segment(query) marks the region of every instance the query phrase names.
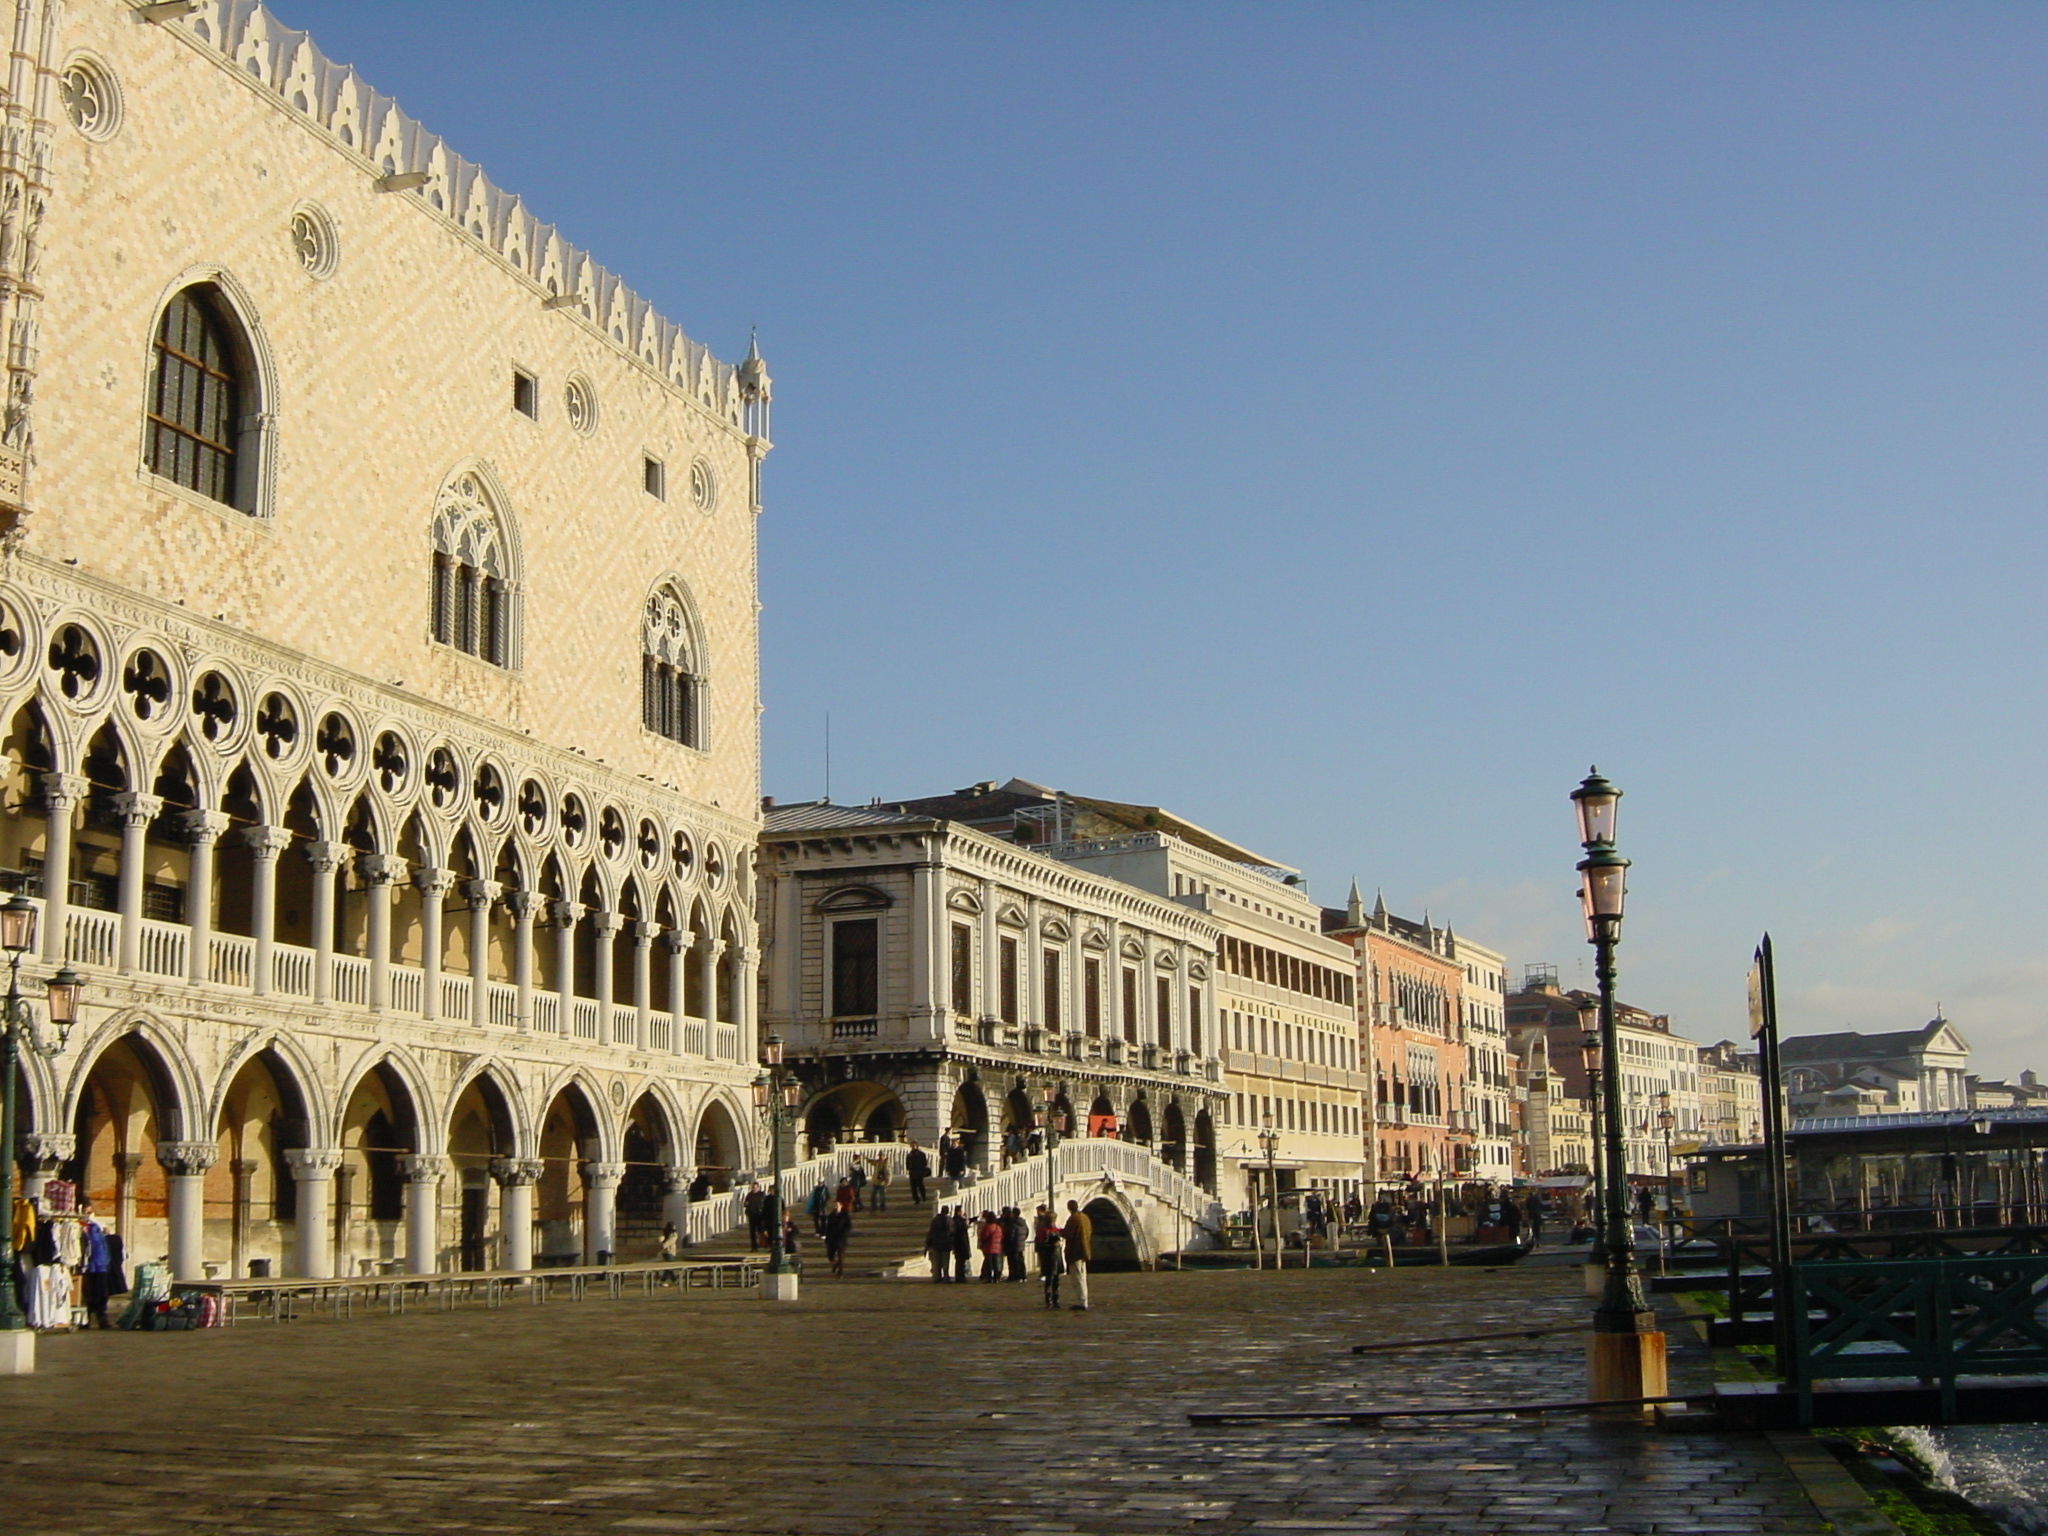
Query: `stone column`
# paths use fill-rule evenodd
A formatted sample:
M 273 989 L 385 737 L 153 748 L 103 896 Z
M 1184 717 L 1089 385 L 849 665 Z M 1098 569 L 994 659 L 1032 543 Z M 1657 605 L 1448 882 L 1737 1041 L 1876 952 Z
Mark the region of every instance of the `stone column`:
M 57 1133 L 25 1133 L 17 1136 L 17 1148 L 22 1177 L 20 1192 L 23 1197 L 33 1201 L 39 1197 L 45 1184 L 57 1175 L 63 1165 L 76 1156 L 76 1135 Z
M 313 1002 L 328 1003 L 332 998 L 335 895 L 335 872 L 346 851 L 345 845 L 329 841 L 309 842 L 305 851 L 313 873 L 311 922 L 313 930 Z
M 717 995 L 718 969 L 723 948 L 723 942 L 715 937 L 707 936 L 696 948 L 699 964 L 706 1033 L 706 1055 L 716 1055 Z
M 398 1160 L 408 1180 L 406 1211 L 406 1269 L 409 1274 L 430 1274 L 438 1272 L 439 1222 L 439 1187 L 450 1166 L 446 1157 L 424 1154 L 406 1154 Z
M 214 887 L 214 851 L 219 838 L 229 825 L 228 816 L 218 811 L 194 810 L 181 817 L 181 827 L 188 837 L 190 865 L 187 889 L 188 979 L 195 984 L 211 981 L 210 948 L 213 925 Z
M 667 953 L 666 962 L 669 968 L 669 989 L 672 1019 L 672 1049 L 679 1054 L 684 1048 L 684 1021 L 686 1013 L 686 957 L 690 935 L 684 930 L 671 930 L 662 934 L 661 941 Z
M 464 891 L 470 903 L 470 929 L 472 993 L 471 998 L 471 1023 L 478 1028 L 484 1027 L 488 1020 L 489 946 L 489 926 L 491 906 L 502 893 L 502 888 L 496 881 L 473 879 L 464 883 Z
M 658 930 L 655 924 L 642 920 L 631 923 L 630 932 L 634 947 L 633 958 L 633 1003 L 636 1010 L 635 1038 L 633 1045 L 646 1049 L 652 1042 L 651 1012 L 652 980 L 652 942 Z
M 504 900 L 514 919 L 514 979 L 517 990 L 516 1019 L 518 1029 L 524 1032 L 532 1030 L 535 957 L 534 919 L 539 903 L 538 894 L 525 890 L 514 890 L 506 893 Z
M 616 1193 L 625 1172 L 625 1164 L 591 1162 L 584 1165 L 585 1198 L 585 1233 L 586 1261 L 592 1263 L 616 1262 Z
M 89 780 L 83 776 L 50 772 L 43 775 L 43 799 L 46 819 L 42 930 L 39 936 L 43 958 L 60 964 L 66 957 L 65 946 L 73 839 L 73 818 L 76 806 L 89 790 Z
M 139 968 L 146 830 L 150 822 L 161 812 L 164 803 L 159 796 L 127 791 L 114 797 L 114 805 L 121 824 L 121 860 L 118 882 L 119 942 L 118 967 L 124 975 Z
M 205 1175 L 218 1159 L 218 1147 L 212 1142 L 164 1141 L 157 1143 L 157 1157 L 167 1176 L 170 1266 L 174 1281 L 203 1281 L 203 1210 Z
M 558 900 L 553 903 L 550 922 L 557 932 L 555 960 L 555 990 L 559 994 L 563 1034 L 573 1034 L 573 1024 L 570 1016 L 574 991 L 575 951 L 575 930 L 582 913 L 580 905 L 572 901 Z
M 663 1169 L 665 1188 L 663 1203 L 663 1220 L 674 1225 L 682 1245 L 690 1241 L 689 1226 L 690 1201 L 687 1190 L 694 1176 L 693 1170 L 685 1166 L 670 1165 Z
M 533 1193 L 545 1166 L 539 1160 L 493 1159 L 489 1172 L 500 1187 L 500 1221 L 504 1250 L 501 1267 L 508 1270 L 526 1271 L 532 1269 Z
M 255 995 L 268 995 L 271 989 L 274 959 L 277 857 L 291 842 L 293 834 L 281 827 L 250 827 L 244 837 L 252 852 L 252 990 Z
M 336 1172 L 343 1159 L 339 1150 L 293 1149 L 284 1153 L 295 1181 L 297 1214 L 290 1273 L 300 1277 L 318 1279 L 333 1278 L 332 1222 L 333 1216 L 332 1194 Z
M 137 1152 L 116 1152 L 112 1158 L 116 1178 L 115 1215 L 116 1231 L 122 1235 L 132 1250 L 135 1236 L 135 1176 L 145 1161 L 145 1154 Z
M 367 931 L 369 967 L 368 1005 L 374 1011 L 383 1011 L 389 1008 L 390 988 L 392 895 L 394 883 L 404 877 L 407 861 L 390 855 L 367 854 L 358 856 L 357 867 L 365 883 L 367 898 Z
M 440 992 L 443 939 L 444 899 L 453 882 L 453 872 L 442 868 L 423 866 L 415 872 L 414 883 L 422 894 L 422 1018 L 431 1021 L 440 1018 Z
M 735 1060 L 747 1061 L 754 1058 L 758 1044 L 755 1038 L 755 1018 L 757 1002 L 754 968 L 756 952 L 744 945 L 734 945 L 726 957 L 732 973 L 732 1009 L 736 1031 Z
M 592 925 L 595 936 L 595 988 L 599 1019 L 598 1040 L 609 1044 L 612 1040 L 611 1010 L 614 1000 L 614 942 L 623 921 L 616 912 L 600 911 L 593 914 Z

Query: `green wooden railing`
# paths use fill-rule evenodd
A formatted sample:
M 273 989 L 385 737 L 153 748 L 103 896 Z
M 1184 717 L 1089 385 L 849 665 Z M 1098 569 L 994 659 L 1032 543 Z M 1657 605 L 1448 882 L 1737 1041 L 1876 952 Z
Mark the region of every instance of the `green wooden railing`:
M 1793 1264 L 1790 1277 L 1791 1379 L 1797 1390 L 1802 1424 L 1812 1424 L 1814 1384 L 1823 1380 L 1905 1378 L 1939 1385 L 1942 1422 L 1955 1422 L 1957 1377 L 2048 1374 L 2048 1254 L 1964 1258 L 1864 1260 Z

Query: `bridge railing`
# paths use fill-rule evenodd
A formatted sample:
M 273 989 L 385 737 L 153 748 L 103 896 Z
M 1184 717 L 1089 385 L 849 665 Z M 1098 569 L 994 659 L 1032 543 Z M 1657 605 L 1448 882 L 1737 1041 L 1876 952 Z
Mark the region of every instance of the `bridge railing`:
M 1793 1352 L 1790 1375 L 1798 1394 L 1801 1424 L 1812 1425 L 1815 1383 L 1835 1379 L 1910 1378 L 1938 1383 L 1943 1422 L 1957 1421 L 1957 1376 L 2035 1375 L 2048 1370 L 2048 1254 L 1964 1258 L 1848 1261 L 1792 1265 L 1789 1285 Z

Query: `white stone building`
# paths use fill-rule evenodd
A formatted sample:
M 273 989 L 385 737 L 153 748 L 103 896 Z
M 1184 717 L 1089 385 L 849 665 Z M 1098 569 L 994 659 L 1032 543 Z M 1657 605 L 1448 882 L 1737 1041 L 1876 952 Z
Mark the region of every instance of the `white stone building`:
M 1968 1042 L 1948 1020 L 1938 1017 L 1917 1029 L 1876 1034 L 1848 1031 L 1782 1038 L 1779 1056 L 1789 1110 L 1794 1117 L 1959 1110 L 1971 1107 Z
M 806 1088 L 803 1127 L 812 1153 L 843 1141 L 918 1141 L 929 1150 L 947 1133 L 963 1145 L 970 1167 L 987 1173 L 1003 1165 L 1005 1136 L 1016 1136 L 1010 1156 L 1031 1151 L 1034 1120 L 1050 1101 L 1063 1134 L 1132 1141 L 1213 1192 L 1223 1105 L 1217 1008 L 1217 925 L 1201 912 L 942 817 L 821 802 L 772 807 L 765 818 L 760 896 L 768 955 L 762 1027 L 779 1032 Z
M 269 1261 L 311 1276 L 381 1262 L 428 1270 L 632 1252 L 701 1168 L 714 1183 L 755 1160 L 752 872 L 758 808 L 755 525 L 770 390 L 761 364 L 722 364 L 444 143 L 250 0 L 139 8 L 119 0 L 15 0 L 0 174 L 0 295 L 10 387 L 0 478 L 11 528 L 0 564 L 0 696 L 6 723 L 0 868 L 43 905 L 43 968 L 68 957 L 86 979 L 84 1020 L 61 1055 L 29 1057 L 21 1078 L 30 1173 L 76 1180 L 142 1259 L 167 1251 L 181 1276 Z

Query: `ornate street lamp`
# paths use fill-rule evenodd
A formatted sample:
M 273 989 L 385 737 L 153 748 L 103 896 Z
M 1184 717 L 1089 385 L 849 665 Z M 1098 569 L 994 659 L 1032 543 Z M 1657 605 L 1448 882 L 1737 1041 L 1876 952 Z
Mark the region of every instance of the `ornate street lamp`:
M 46 1037 L 37 1026 L 33 1009 L 21 993 L 20 970 L 23 957 L 34 949 L 39 908 L 18 893 L 0 905 L 0 947 L 8 955 L 8 984 L 0 1026 L 0 1147 L 0 1211 L 12 1212 L 15 1194 L 16 1150 L 18 1139 L 17 1085 L 19 1053 L 25 1048 L 52 1058 L 64 1050 L 76 1019 L 82 982 L 67 963 L 45 982 L 45 1005 L 55 1038 Z M 0 1334 L 7 1335 L 0 1347 L 0 1374 L 24 1374 L 33 1369 L 34 1336 L 19 1305 L 16 1284 L 16 1263 L 12 1242 L 0 1240 Z
M 1663 1135 L 1665 1198 L 1665 1246 L 1667 1250 L 1674 1236 L 1676 1217 L 1675 1188 L 1672 1172 L 1672 1145 L 1676 1116 L 1671 1107 L 1671 1094 L 1667 1088 L 1658 1093 L 1659 1109 L 1656 1119 Z M 1660 1274 L 1664 1254 L 1660 1249 Z
M 1602 1193 L 1607 1247 L 1604 1283 L 1589 1345 L 1589 1391 L 1593 1401 L 1636 1400 L 1663 1396 L 1666 1390 L 1664 1337 L 1647 1302 L 1635 1250 L 1628 1200 L 1618 1036 L 1615 1014 L 1615 957 L 1624 911 L 1628 862 L 1616 848 L 1617 808 L 1621 793 L 1595 769 L 1572 794 L 1585 856 L 1577 866 L 1588 941 L 1595 949 L 1603 1097 L 1601 1124 L 1605 1158 Z
M 764 1199 L 770 1239 L 769 1257 L 763 1279 L 762 1296 L 772 1300 L 796 1300 L 799 1292 L 799 1276 L 787 1258 L 780 1191 L 783 1125 L 800 1103 L 801 1085 L 784 1065 L 783 1043 L 779 1035 L 772 1032 L 764 1041 L 763 1070 L 752 1083 L 755 1107 L 767 1116 L 771 1149 L 771 1183 Z
M 1034 1121 L 1041 1131 L 1047 1158 L 1048 1197 L 1047 1208 L 1053 1222 L 1058 1223 L 1058 1209 L 1056 1189 L 1056 1151 L 1062 1127 L 1057 1105 L 1058 1091 L 1054 1085 L 1048 1084 L 1041 1089 L 1042 1108 L 1034 1115 Z
M 1603 1064 L 1598 1000 L 1583 995 L 1578 1005 L 1581 1028 L 1580 1049 L 1588 1088 L 1587 1163 L 1591 1179 L 1588 1215 L 1594 1234 L 1587 1258 L 1587 1294 L 1598 1296 L 1604 1289 L 1607 1258 L 1601 1120 Z
M 1279 1216 L 1276 1156 L 1280 1138 L 1271 1115 L 1267 1114 L 1263 1118 L 1258 1140 L 1266 1158 L 1268 1173 L 1268 1197 L 1273 1239 L 1276 1273 L 1282 1266 L 1282 1248 Z

